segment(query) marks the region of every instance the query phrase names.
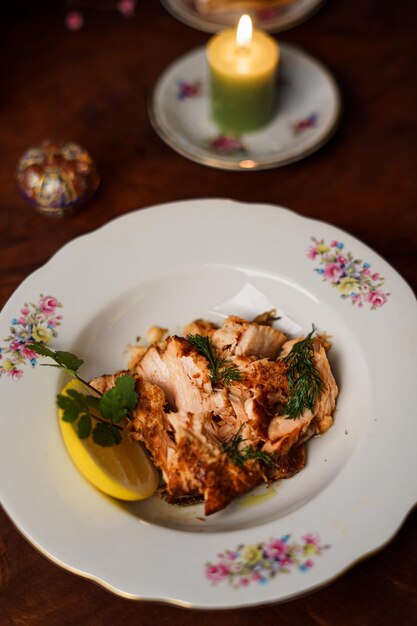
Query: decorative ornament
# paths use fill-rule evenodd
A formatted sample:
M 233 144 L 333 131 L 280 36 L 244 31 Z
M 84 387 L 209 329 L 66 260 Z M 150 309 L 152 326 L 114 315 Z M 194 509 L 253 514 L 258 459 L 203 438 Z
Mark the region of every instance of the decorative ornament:
M 41 145 L 27 149 L 19 160 L 17 168 L 17 181 L 21 192 L 26 200 L 33 204 L 41 213 L 53 216 L 61 217 L 70 212 L 78 205 L 93 195 L 99 184 L 99 176 L 95 164 L 90 155 L 82 146 L 73 142 L 56 142 L 49 140 L 44 140 Z

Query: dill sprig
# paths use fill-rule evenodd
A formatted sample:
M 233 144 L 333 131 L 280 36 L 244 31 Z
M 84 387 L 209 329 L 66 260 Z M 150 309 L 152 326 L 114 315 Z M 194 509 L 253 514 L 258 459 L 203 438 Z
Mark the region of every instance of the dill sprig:
M 221 382 L 228 387 L 233 381 L 242 381 L 242 375 L 236 366 L 226 359 L 219 357 L 210 337 L 197 334 L 187 336 L 187 341 L 203 356 L 209 361 L 209 372 L 211 380 L 214 385 Z
M 325 386 L 314 364 L 313 336 L 317 328 L 313 326 L 312 331 L 302 340 L 295 343 L 287 356 L 282 359 L 288 366 L 287 374 L 290 396 L 284 410 L 285 414 L 288 419 L 295 419 L 301 416 L 306 409 L 313 411 L 316 398 L 320 399 L 322 394 L 325 389 Z
M 227 442 L 223 444 L 223 451 L 227 453 L 231 460 L 236 465 L 241 466 L 248 460 L 252 459 L 261 461 L 268 465 L 274 465 L 273 459 L 267 454 L 257 449 L 253 446 L 249 444 L 242 448 L 241 444 L 247 440 L 243 439 L 240 433 L 243 425 L 238 430 Z

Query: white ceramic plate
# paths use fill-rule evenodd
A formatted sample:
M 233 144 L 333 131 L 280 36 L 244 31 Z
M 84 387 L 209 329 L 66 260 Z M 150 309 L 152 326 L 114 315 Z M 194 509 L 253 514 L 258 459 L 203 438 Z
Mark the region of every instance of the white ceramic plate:
M 280 601 L 311 590 L 333 579 L 358 559 L 382 546 L 392 537 L 415 502 L 417 493 L 415 443 L 417 436 L 415 376 L 416 360 L 416 301 L 408 285 L 382 258 L 351 236 L 330 225 L 305 218 L 283 208 L 213 199 L 178 202 L 128 214 L 92 233 L 72 241 L 22 283 L 5 306 L 0 317 L 2 344 L 0 469 L 2 505 L 25 537 L 55 562 L 126 597 L 162 601 L 197 607 L 236 607 Z M 243 497 L 218 514 L 205 519 L 200 505 L 188 508 L 172 507 L 155 497 L 141 503 L 122 504 L 102 495 L 80 476 L 65 452 L 56 418 L 55 395 L 64 381 L 59 371 L 25 363 L 11 367 L 20 340 L 20 353 L 30 337 L 51 337 L 51 346 L 74 351 L 86 360 L 83 373 L 89 377 L 125 366 L 124 347 L 153 323 L 174 329 L 199 316 L 219 321 L 228 313 L 251 316 L 275 305 L 290 333 L 310 330 L 312 322 L 334 337 L 330 358 L 341 391 L 334 425 L 325 435 L 308 443 L 308 465 L 296 476 L 269 489 L 258 488 L 255 498 Z
M 272 9 L 261 8 L 253 11 L 239 10 L 225 11 L 221 13 L 203 14 L 197 10 L 194 0 L 161 0 L 166 9 L 175 17 L 186 24 L 200 30 L 213 33 L 223 29 L 228 26 L 235 26 L 242 13 L 249 12 L 253 20 L 257 26 L 270 32 L 279 32 L 293 27 L 311 17 L 321 6 L 324 0 L 297 0 L 290 4 Z
M 280 42 L 281 55 L 279 72 L 277 109 L 272 121 L 260 130 L 237 137 L 221 133 L 211 119 L 208 72 L 204 47 L 195 49 L 173 63 L 161 76 L 155 88 L 150 106 L 150 119 L 156 131 L 165 142 L 182 155 L 194 161 L 220 169 L 245 171 L 277 167 L 305 158 L 326 143 L 335 130 L 340 115 L 340 98 L 337 86 L 332 76 L 322 64 L 299 48 Z

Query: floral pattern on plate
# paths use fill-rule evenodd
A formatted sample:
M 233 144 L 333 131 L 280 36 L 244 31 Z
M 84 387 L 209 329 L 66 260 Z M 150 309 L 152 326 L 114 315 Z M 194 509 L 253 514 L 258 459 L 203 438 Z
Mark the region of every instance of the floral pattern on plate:
M 310 129 L 318 127 L 318 113 L 312 113 L 312 114 L 298 121 L 292 125 L 292 130 L 294 135 L 298 135 Z
M 189 82 L 182 80 L 177 83 L 178 90 L 177 95 L 177 99 L 183 100 L 200 96 L 202 93 L 202 85 L 201 81 Z
M 210 140 L 209 144 L 211 149 L 217 152 L 227 154 L 247 154 L 247 149 L 240 139 L 241 138 L 231 135 L 221 134 Z
M 312 237 L 313 244 L 307 249 L 307 257 L 312 260 L 319 260 L 320 267 L 314 269 L 317 273 L 339 291 L 341 298 L 350 300 L 352 304 L 362 308 L 365 304 L 370 306 L 371 311 L 379 308 L 385 304 L 390 294 L 382 290 L 385 280 L 378 272 L 372 272 L 370 264 L 359 259 L 355 259 L 351 252 L 344 251 L 344 243 L 334 240 L 328 245 L 322 240 Z
M 294 570 L 305 572 L 311 569 L 315 564 L 312 557 L 321 555 L 324 550 L 331 546 L 322 546 L 318 533 L 308 533 L 302 537 L 299 543 L 291 541 L 291 535 L 285 535 L 279 538 L 273 538 L 262 543 L 245 545 L 239 545 L 235 551 L 227 550 L 217 555 L 219 560 L 214 563 L 206 562 L 205 574 L 207 579 L 214 585 L 220 582 L 227 581 L 233 588 L 245 587 L 254 582 L 261 584 L 266 584 L 280 573 L 289 573 Z
M 277 74 L 278 90 L 278 109 L 267 125 L 252 132 L 232 137 L 228 130 L 217 127 L 210 113 L 211 104 L 205 47 L 195 48 L 178 59 L 164 72 L 155 87 L 150 105 L 150 120 L 157 133 L 169 146 L 187 158 L 211 167 L 228 170 L 243 171 L 278 167 L 305 157 L 324 145 L 335 129 L 340 110 L 340 98 L 338 88 L 333 78 L 321 64 L 301 50 L 288 44 L 280 43 L 281 69 Z M 201 91 L 197 93 L 196 85 L 201 81 Z M 252 161 L 250 165 L 245 160 Z
M 6 375 L 13 380 L 19 380 L 23 375 L 23 370 L 19 367 L 28 363 L 33 367 L 37 364 L 38 355 L 29 347 L 34 341 L 48 344 L 57 334 L 57 327 L 62 323 L 62 315 L 57 314 L 57 309 L 62 307 L 61 303 L 53 296 L 41 294 L 37 303 L 25 303 L 16 317 L 11 320 L 10 333 L 4 340 L 6 345 L 0 348 L 0 376 Z

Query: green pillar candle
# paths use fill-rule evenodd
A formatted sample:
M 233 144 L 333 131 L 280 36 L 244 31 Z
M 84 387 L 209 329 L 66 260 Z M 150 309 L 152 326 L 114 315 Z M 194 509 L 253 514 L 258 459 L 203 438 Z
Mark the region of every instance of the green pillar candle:
M 278 44 L 273 38 L 259 30 L 252 31 L 250 22 L 248 32 L 242 34 L 241 30 L 242 19 L 246 18 L 250 21 L 249 16 L 242 16 L 238 29 L 229 29 L 210 39 L 207 48 L 207 56 L 210 73 L 211 93 L 211 110 L 213 119 L 222 131 L 238 134 L 257 130 L 269 122 L 274 111 L 276 88 L 276 74 L 279 58 Z

